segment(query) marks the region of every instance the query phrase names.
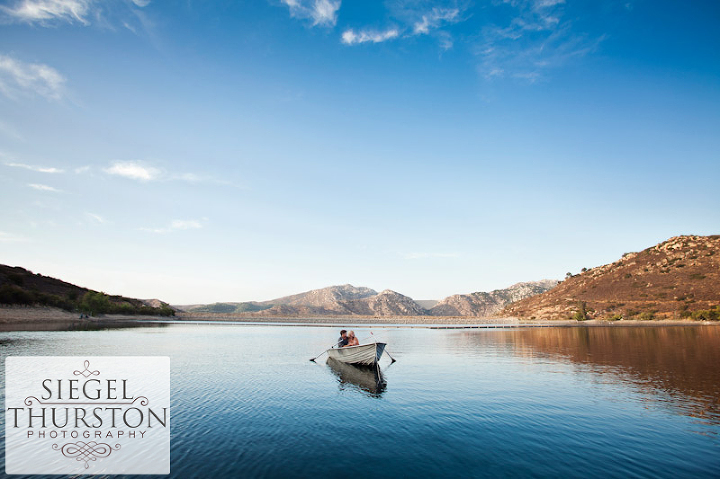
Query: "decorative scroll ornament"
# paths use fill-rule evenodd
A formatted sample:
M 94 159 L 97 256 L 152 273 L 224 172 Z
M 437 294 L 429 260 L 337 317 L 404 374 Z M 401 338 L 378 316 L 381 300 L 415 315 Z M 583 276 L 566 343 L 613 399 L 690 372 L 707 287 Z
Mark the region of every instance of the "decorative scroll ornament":
M 78 441 L 74 443 L 67 443 L 62 446 L 55 444 L 51 445 L 54 450 L 60 450 L 63 455 L 68 458 L 73 458 L 78 461 L 84 461 L 84 467 L 88 470 L 90 461 L 95 461 L 99 458 L 105 458 L 109 456 L 113 450 L 118 450 L 122 447 L 118 443 L 114 447 L 104 443 L 97 443 L 93 441 L 86 443 L 82 441 Z
M 86 378 L 90 376 L 97 376 L 101 373 L 97 370 L 91 371 L 89 368 L 89 360 L 85 360 L 84 363 L 84 370 L 82 371 L 77 370 L 73 371 L 73 374 L 77 376 L 81 375 L 85 377 Z

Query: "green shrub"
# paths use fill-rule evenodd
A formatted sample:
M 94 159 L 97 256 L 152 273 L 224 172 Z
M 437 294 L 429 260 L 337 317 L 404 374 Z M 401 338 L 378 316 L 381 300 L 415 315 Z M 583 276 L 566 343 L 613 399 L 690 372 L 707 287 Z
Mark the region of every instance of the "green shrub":
M 638 319 L 642 321 L 646 321 L 653 320 L 655 317 L 654 313 L 650 312 L 642 312 L 638 317 Z
M 578 311 L 571 316 L 571 319 L 573 319 L 577 321 L 584 321 L 588 319 L 586 303 L 583 301 L 578 301 Z
M 34 298 L 32 294 L 15 285 L 5 284 L 0 287 L 0 304 L 8 304 L 30 305 L 34 303 Z
M 691 317 L 693 320 L 706 321 L 716 321 L 720 320 L 720 309 L 716 309 L 709 310 L 698 310 L 691 313 Z

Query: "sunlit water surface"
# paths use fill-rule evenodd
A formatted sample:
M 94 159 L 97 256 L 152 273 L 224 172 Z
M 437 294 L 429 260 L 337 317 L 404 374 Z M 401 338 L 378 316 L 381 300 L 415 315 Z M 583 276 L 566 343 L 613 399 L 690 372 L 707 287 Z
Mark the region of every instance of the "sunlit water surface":
M 368 327 L 354 328 L 360 339 L 372 332 L 387 344 L 397 363 L 383 358 L 381 375 L 326 363 L 324 355 L 315 363 L 308 361 L 336 338 L 338 328 L 275 326 L 168 324 L 150 327 L 81 331 L 25 332 L 0 333 L 1 356 L 18 355 L 159 355 L 171 357 L 172 418 L 171 471 L 172 477 L 338 477 L 343 476 L 402 477 L 719 477 L 720 472 L 720 327 L 556 328 L 508 330 L 451 330 Z M 0 454 L 4 465 L 4 434 Z

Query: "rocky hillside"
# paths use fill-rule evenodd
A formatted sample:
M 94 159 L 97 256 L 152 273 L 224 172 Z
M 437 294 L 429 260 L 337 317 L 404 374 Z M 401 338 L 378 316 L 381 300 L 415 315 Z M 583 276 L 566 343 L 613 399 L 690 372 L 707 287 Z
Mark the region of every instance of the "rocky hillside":
M 350 314 L 379 316 L 383 317 L 388 316 L 419 316 L 427 314 L 425 310 L 418 305 L 415 301 L 408 297 L 391 290 L 386 290 L 376 295 L 361 299 L 343 302 L 342 305 Z
M 704 311 L 716 311 L 720 304 L 720 235 L 712 236 L 677 236 L 640 252 L 626 254 L 616 262 L 591 269 L 569 278 L 548 292 L 510 304 L 502 311 L 502 315 L 541 319 L 635 319 L 703 317 Z
M 204 305 L 196 305 L 178 308 L 184 311 L 195 313 L 222 313 L 226 314 L 262 312 L 269 315 L 283 316 L 288 315 L 321 314 L 338 314 L 346 309 L 340 304 L 347 301 L 365 298 L 377 295 L 377 291 L 364 287 L 357 287 L 348 284 L 317 289 L 293 295 L 262 302 L 240 302 L 216 303 Z
M 373 316 L 417 316 L 427 314 L 424 310 L 410 298 L 390 290 L 377 293 L 368 288 L 355 288 L 349 285 L 345 285 L 316 290 L 320 293 L 311 292 L 289 297 L 294 299 L 284 304 L 277 304 L 269 308 L 254 314 L 260 316 L 291 316 L 339 316 L 350 315 Z M 308 303 L 302 304 L 303 299 L 298 297 L 307 294 Z M 343 294 L 333 294 L 339 291 Z M 350 299 L 343 299 L 343 297 L 350 297 Z
M 510 303 L 548 291 L 559 283 L 557 280 L 543 280 L 531 282 L 521 282 L 504 289 L 500 289 L 489 292 L 479 292 L 455 295 L 445 298 L 429 310 L 429 314 L 435 316 L 460 316 L 487 317 L 493 315 Z
M 185 310 L 192 313 L 242 314 L 252 316 L 298 317 L 321 316 L 367 316 L 386 317 L 409 316 L 454 316 L 477 317 L 489 316 L 495 313 L 508 303 L 546 291 L 557 284 L 557 280 L 543 280 L 535 282 L 519 283 L 508 288 L 493 291 L 489 293 L 479 292 L 466 295 L 455 295 L 440 301 L 425 301 L 431 308 L 427 309 L 411 298 L 391 290 L 378 293 L 369 288 L 346 285 L 325 288 L 263 302 L 231 303 L 218 303 L 193 307 Z
M 332 309 L 337 305 L 345 301 L 366 298 L 379 294 L 370 288 L 362 287 L 355 287 L 349 284 L 334 286 L 314 290 L 290 296 L 283 297 L 268 301 L 256 303 L 261 306 L 272 305 L 307 306 Z

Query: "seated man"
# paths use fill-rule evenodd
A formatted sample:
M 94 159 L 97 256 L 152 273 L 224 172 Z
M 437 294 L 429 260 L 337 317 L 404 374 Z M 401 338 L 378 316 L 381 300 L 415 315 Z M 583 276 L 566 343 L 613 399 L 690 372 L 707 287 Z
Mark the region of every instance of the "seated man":
M 345 330 L 341 330 L 340 333 L 340 337 L 337 343 L 337 347 L 340 348 L 346 346 L 348 343 L 347 331 Z

